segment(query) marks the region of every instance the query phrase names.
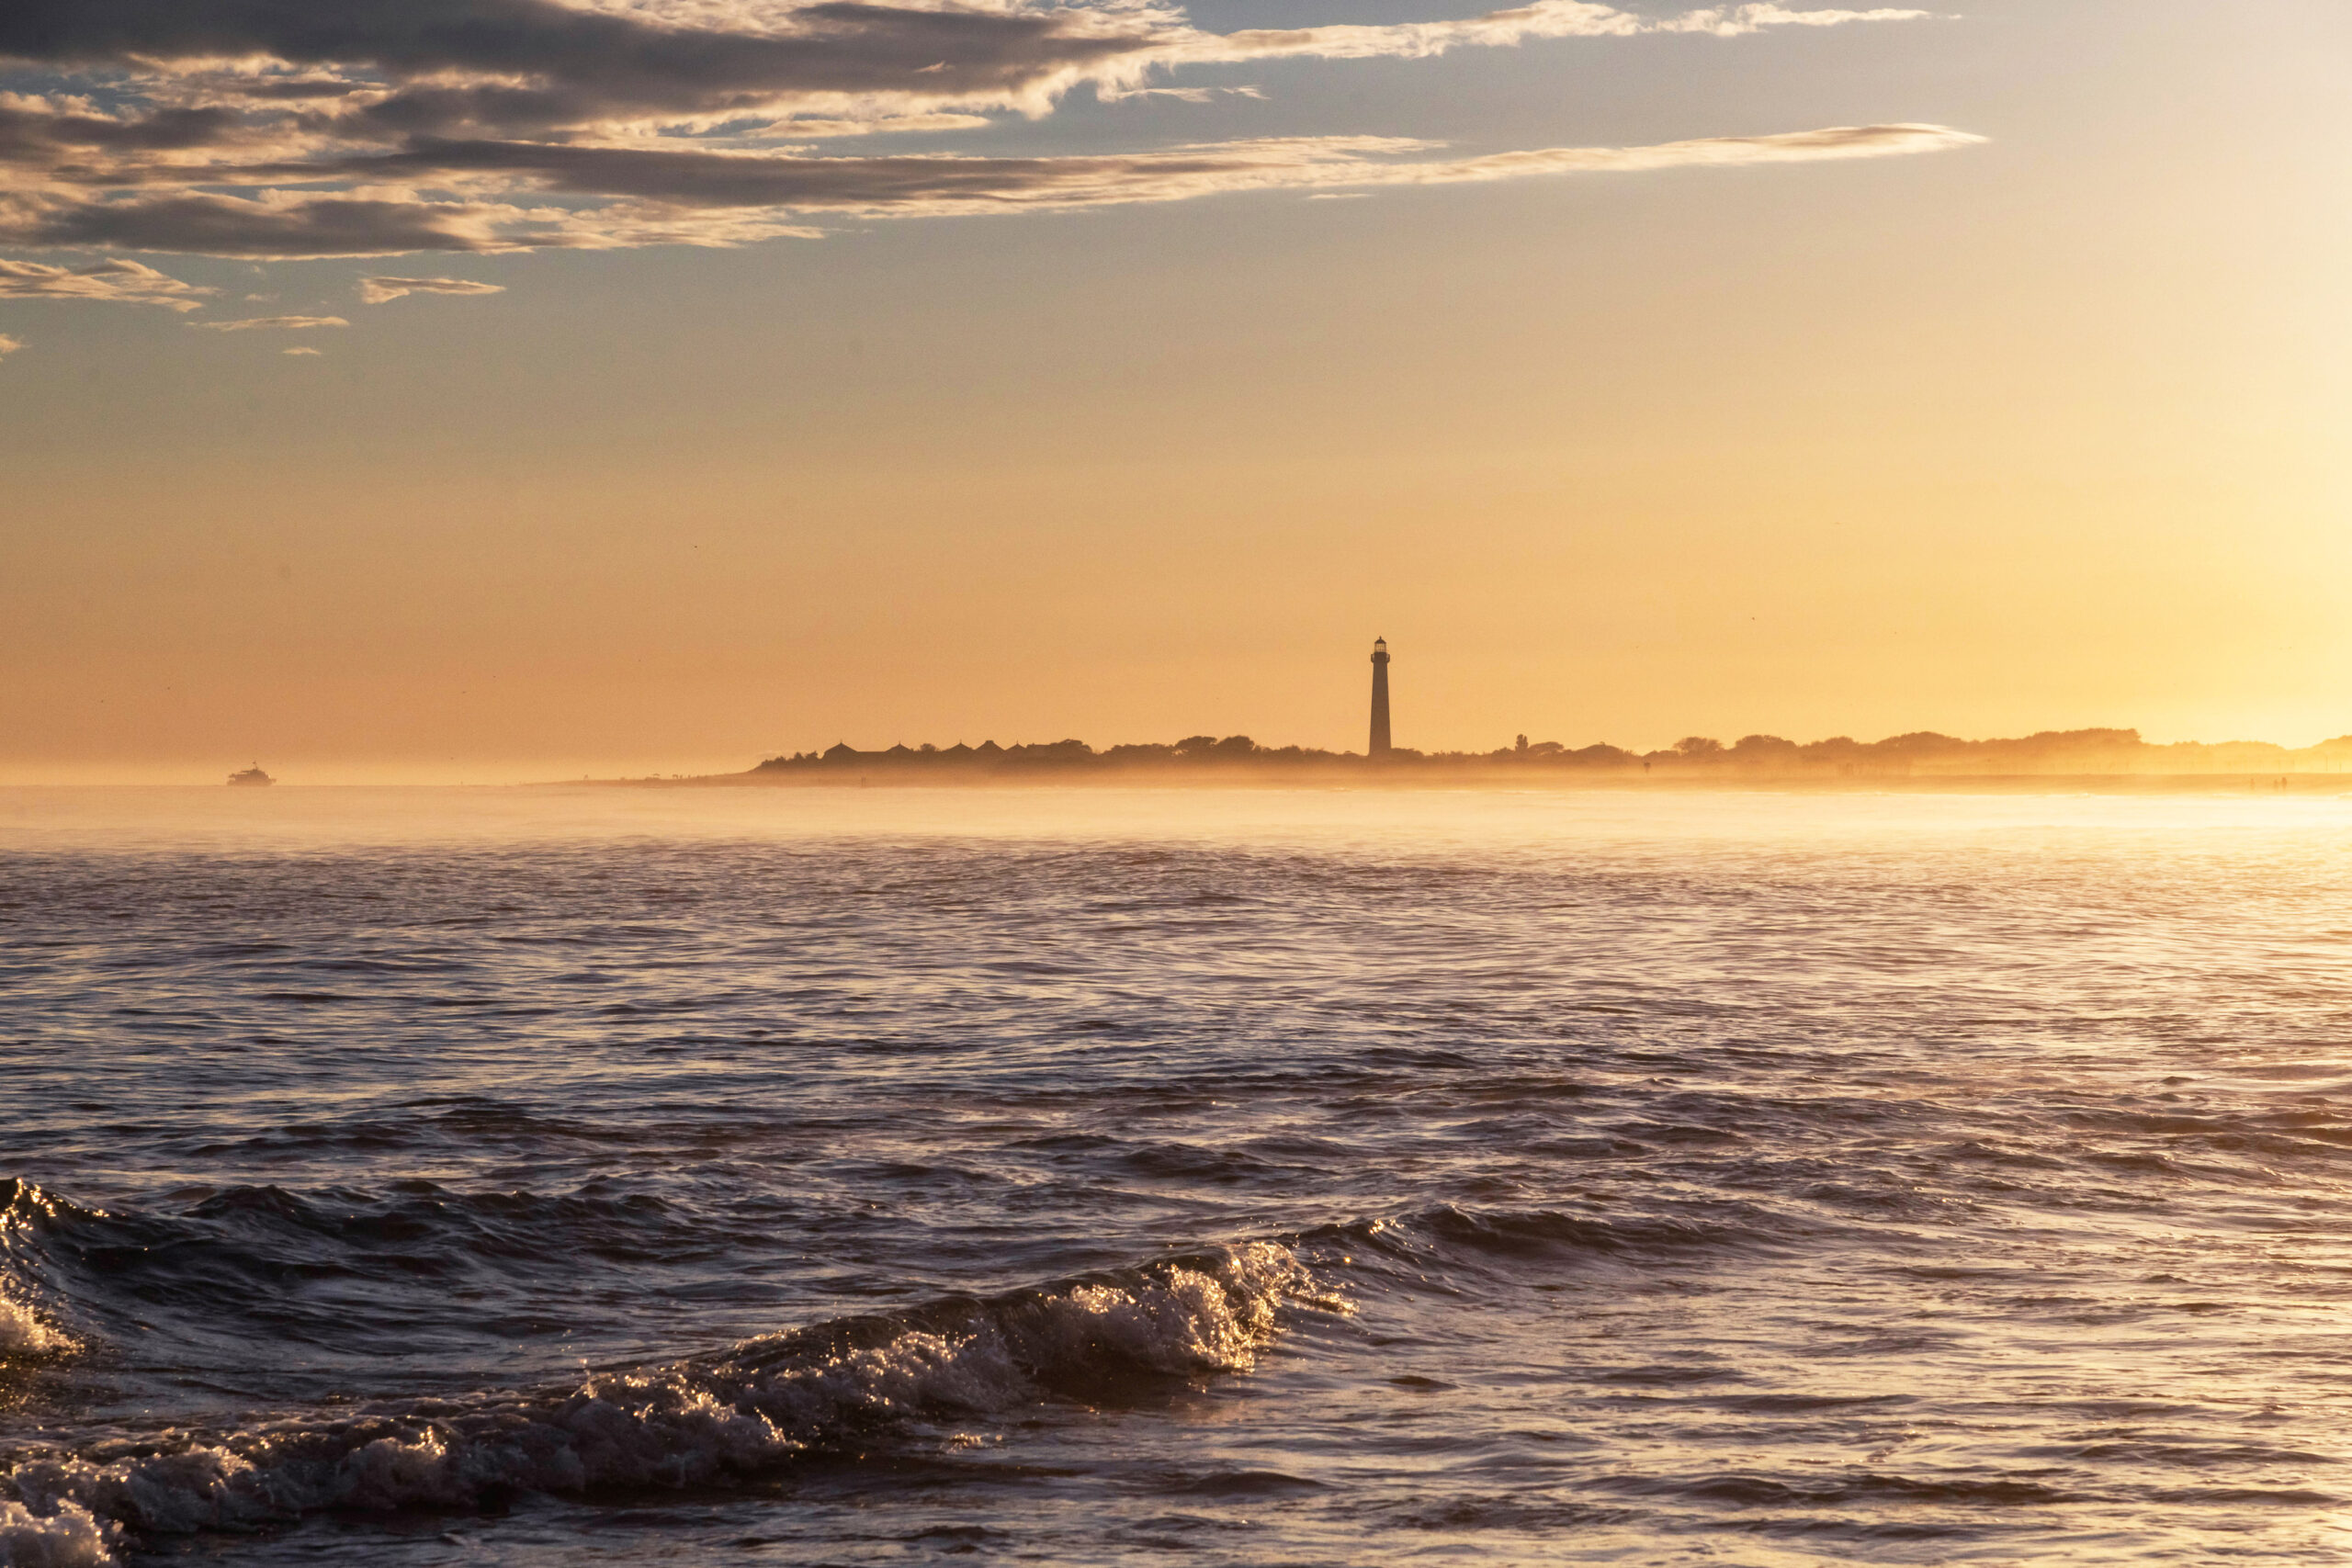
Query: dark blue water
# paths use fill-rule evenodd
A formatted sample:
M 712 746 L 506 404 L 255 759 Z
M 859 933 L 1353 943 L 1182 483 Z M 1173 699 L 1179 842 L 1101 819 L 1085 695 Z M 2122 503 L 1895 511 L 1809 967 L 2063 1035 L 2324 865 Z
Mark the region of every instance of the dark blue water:
M 10 1565 L 193 1557 L 257 1562 L 899 1562 L 950 1554 L 1046 1562 L 2352 1562 L 2352 807 L 2335 801 L 1704 795 L 592 795 L 278 792 L 250 797 L 22 792 L 0 803 L 0 1534 Z

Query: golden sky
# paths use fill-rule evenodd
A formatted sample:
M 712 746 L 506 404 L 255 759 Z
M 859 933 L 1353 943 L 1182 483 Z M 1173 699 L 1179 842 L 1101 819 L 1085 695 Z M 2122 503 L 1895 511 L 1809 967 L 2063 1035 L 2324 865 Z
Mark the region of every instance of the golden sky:
M 2315 739 L 2352 729 L 2352 131 L 2342 110 L 2352 15 L 2340 0 L 1974 0 L 1948 11 L 1542 4 L 1485 17 L 1396 0 L 1172 6 L 954 2 L 796 8 L 786 0 L 33 0 L 0 23 L 0 780 L 196 778 L 257 758 L 288 779 L 498 778 L 721 768 L 839 740 L 1167 739 L 1203 731 L 1360 750 L 1370 639 L 1391 640 L 1400 745 L 1488 748 L 1519 732 L 1575 744 L 2137 725 L 2152 738 Z

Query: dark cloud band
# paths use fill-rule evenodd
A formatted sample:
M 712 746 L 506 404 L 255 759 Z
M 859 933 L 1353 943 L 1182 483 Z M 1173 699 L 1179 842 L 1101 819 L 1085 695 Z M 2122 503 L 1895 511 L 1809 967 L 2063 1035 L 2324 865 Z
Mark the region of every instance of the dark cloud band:
M 1058 96 L 1083 83 L 1116 96 L 1158 70 L 1275 58 L 1417 57 L 1541 39 L 1676 31 L 1720 34 L 1917 17 L 1916 10 L 1797 10 L 1761 2 L 1646 17 L 1590 0 L 1547 0 L 1453 20 L 1204 34 L 1170 6 L 1144 0 L 955 0 L 914 6 L 860 0 L 17 0 L 0 7 L 0 59 L 40 68 L 48 90 L 0 96 L 0 246 L 184 253 L 260 259 L 748 241 L 804 229 L 810 215 L 911 216 L 1179 199 L 1224 192 L 1477 181 L 1550 174 L 1932 152 L 1970 139 L 1936 126 L 1874 126 L 1628 149 L 1553 148 L 1465 159 L 1379 138 L 1305 138 L 1056 158 L 819 157 L 773 149 L 773 139 L 885 127 L 968 128 L 975 107 L 1046 112 Z M 96 297 L 89 283 L 39 291 Z

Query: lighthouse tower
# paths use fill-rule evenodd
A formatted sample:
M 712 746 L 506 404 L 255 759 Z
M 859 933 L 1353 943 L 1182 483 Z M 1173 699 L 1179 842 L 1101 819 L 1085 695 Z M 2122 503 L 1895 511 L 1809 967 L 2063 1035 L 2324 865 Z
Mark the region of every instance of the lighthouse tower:
M 1369 754 L 1374 760 L 1387 756 L 1392 749 L 1389 704 L 1388 670 L 1390 657 L 1384 638 L 1376 639 L 1371 660 L 1373 666 Z

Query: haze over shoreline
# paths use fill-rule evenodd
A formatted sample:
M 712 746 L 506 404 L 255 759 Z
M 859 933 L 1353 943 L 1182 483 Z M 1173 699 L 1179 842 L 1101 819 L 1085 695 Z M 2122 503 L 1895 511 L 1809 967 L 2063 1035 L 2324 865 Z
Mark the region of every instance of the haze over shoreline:
M 2291 779 L 2309 784 L 2352 777 L 2352 734 L 2297 748 L 2259 740 L 2148 742 L 2132 728 L 2087 728 L 1975 740 L 1917 730 L 1867 742 L 1842 736 L 1804 743 L 1762 734 L 1725 742 L 1700 736 L 1642 752 L 1604 743 L 1576 747 L 1525 736 L 1484 751 L 1395 749 L 1388 757 L 1200 734 L 1170 743 L 1121 743 L 1097 749 L 1082 740 L 826 749 L 781 754 L 736 769 L 718 758 L 594 758 L 413 760 L 307 756 L 295 750 L 254 757 L 279 785 L 363 788 L 581 786 L 1018 786 L 1025 784 L 1434 788 L 1484 785 L 1566 787 L 1818 785 L 1868 787 L 1976 782 L 2083 785 L 2098 780 L 2227 787 Z M 213 787 L 248 761 L 243 756 L 209 761 L 155 761 L 127 771 L 119 765 L 54 763 L 0 775 L 0 790 Z

